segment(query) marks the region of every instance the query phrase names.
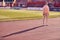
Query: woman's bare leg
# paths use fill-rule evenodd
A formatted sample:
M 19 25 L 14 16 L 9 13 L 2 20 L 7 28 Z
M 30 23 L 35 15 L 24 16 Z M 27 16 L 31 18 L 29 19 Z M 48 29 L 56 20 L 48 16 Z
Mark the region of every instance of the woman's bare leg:
M 45 25 L 45 16 L 43 14 L 43 25 Z
M 48 14 L 46 17 L 46 26 L 48 26 Z
M 48 16 L 44 15 L 43 16 L 43 25 L 49 26 L 48 25 Z

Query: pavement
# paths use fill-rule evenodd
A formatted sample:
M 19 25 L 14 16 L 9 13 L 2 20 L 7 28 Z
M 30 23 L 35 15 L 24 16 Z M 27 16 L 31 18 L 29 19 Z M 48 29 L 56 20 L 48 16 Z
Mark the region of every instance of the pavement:
M 36 20 L 27 20 L 15 21 L 1 22 L 0 23 L 0 40 L 60 40 L 60 18 L 51 18 L 50 20 L 49 18 L 48 26 L 43 26 L 42 23 L 42 19 Z

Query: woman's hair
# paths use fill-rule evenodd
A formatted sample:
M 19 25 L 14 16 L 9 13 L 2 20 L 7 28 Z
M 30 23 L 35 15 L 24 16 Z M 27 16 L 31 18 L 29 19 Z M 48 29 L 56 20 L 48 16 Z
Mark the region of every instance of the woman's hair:
M 45 4 L 48 5 L 48 4 L 47 0 Z

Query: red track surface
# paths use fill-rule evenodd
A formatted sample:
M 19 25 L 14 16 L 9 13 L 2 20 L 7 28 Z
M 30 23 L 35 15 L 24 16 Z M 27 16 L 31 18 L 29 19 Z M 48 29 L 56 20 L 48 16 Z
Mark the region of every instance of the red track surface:
M 2 39 L 3 40 L 60 40 L 60 18 L 52 18 L 54 19 L 49 19 L 49 26 L 47 26 L 39 27 L 37 26 L 41 26 L 42 24 L 42 20 L 30 20 L 20 21 L 16 21 L 4 22 L 0 22 L 0 36 L 8 35 L 14 33 L 15 33 L 17 34 L 15 34 L 11 35 Z M 20 33 L 16 33 L 16 32 L 18 32 L 29 29 L 34 28 L 34 27 L 38 27 L 39 28 L 37 28 L 30 30 Z

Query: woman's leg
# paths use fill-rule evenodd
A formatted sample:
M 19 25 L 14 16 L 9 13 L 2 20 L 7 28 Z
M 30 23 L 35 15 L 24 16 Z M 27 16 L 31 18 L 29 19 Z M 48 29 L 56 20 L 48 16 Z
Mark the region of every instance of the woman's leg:
M 45 20 L 46 18 L 46 26 L 48 26 L 48 16 L 50 15 L 46 15 Z
M 43 25 L 45 25 L 45 15 L 43 15 Z
M 48 26 L 48 15 L 43 15 L 43 25 Z

